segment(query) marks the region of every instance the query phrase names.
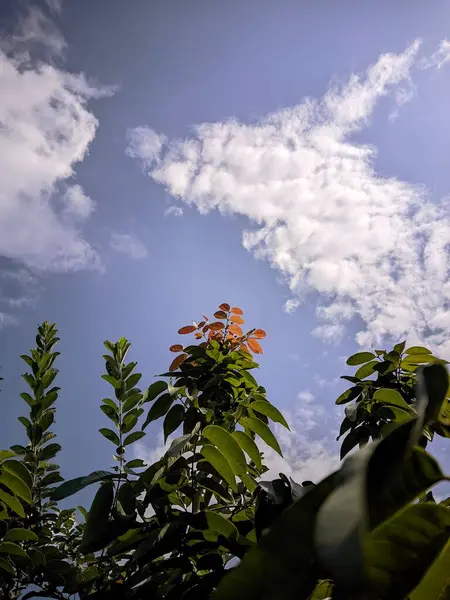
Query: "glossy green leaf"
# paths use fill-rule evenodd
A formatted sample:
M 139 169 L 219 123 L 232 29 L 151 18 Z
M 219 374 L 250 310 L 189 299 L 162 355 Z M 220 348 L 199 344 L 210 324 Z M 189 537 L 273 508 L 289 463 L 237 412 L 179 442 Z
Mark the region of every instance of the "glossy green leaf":
M 14 496 L 8 493 L 2 489 L 0 489 L 0 500 L 4 502 L 4 504 L 15 512 L 18 516 L 25 518 L 25 512 L 23 507 L 19 500 Z
M 404 400 L 401 394 L 396 390 L 388 388 L 382 388 L 375 391 L 373 395 L 373 399 L 380 402 L 394 406 L 396 406 L 408 411 L 410 410 L 408 403 Z
M 375 360 L 367 363 L 362 366 L 356 371 L 355 376 L 357 378 L 361 380 L 364 379 L 374 373 L 374 366 L 378 364 L 379 364 L 379 362 Z
M 272 448 L 281 456 L 283 456 L 281 449 L 274 435 L 268 426 L 259 419 L 250 417 L 241 419 L 240 423 L 245 427 L 246 427 L 261 437 L 266 444 Z
M 138 420 L 138 419 L 137 415 L 133 413 L 130 413 L 124 417 L 121 429 L 122 433 L 125 434 L 132 430 L 136 424 Z
M 115 410 L 110 406 L 104 404 L 100 407 L 103 413 L 117 425 L 119 422 L 119 418 L 116 410 Z
M 120 475 L 106 471 L 96 471 L 87 476 L 76 478 L 65 482 L 53 491 L 49 499 L 56 501 L 61 500 L 70 496 L 90 485 L 94 483 L 97 483 L 120 477 Z
M 132 460 L 131 460 L 126 463 L 126 467 L 132 469 L 145 467 L 146 465 L 146 463 L 141 459 L 134 459 Z
M 2 461 L 10 458 L 16 456 L 16 453 L 10 450 L 4 449 L 6 450 L 0 450 L 0 462 Z
M 203 429 L 202 435 L 208 439 L 226 458 L 235 474 L 246 473 L 246 461 L 245 456 L 238 443 L 231 434 L 221 427 L 216 425 L 209 425 Z
M 119 409 L 115 401 L 110 398 L 103 398 L 102 401 L 105 405 L 111 407 L 117 414 L 119 411 Z
M 228 490 L 218 482 L 216 478 L 203 475 L 199 475 L 197 478 L 197 483 L 202 487 L 210 491 L 219 497 L 228 502 L 232 502 L 232 497 Z
M 94 498 L 91 508 L 89 512 L 80 546 L 80 551 L 85 553 L 88 552 L 93 552 L 99 549 L 96 544 L 100 543 L 103 536 L 108 525 L 109 514 L 114 500 L 114 487 L 112 482 L 108 481 L 100 486 Z
M 39 453 L 39 460 L 44 461 L 46 461 L 54 457 L 61 449 L 61 448 L 60 444 L 56 443 L 51 443 L 44 447 Z
M 14 577 L 16 576 L 16 572 L 13 566 L 6 560 L 2 558 L 0 558 L 0 569 L 6 572 Z
M 351 356 L 347 359 L 346 364 L 350 366 L 355 366 L 363 364 L 368 362 L 374 359 L 375 357 L 374 353 L 368 352 L 360 352 Z
M 355 399 L 361 394 L 362 389 L 360 386 L 356 386 L 352 388 L 350 388 L 344 392 L 336 399 L 335 404 L 337 405 L 341 405 L 349 402 Z
M 8 530 L 3 539 L 5 542 L 24 541 L 31 541 L 36 542 L 38 541 L 38 537 L 35 533 L 28 529 L 20 528 L 13 528 Z
M 206 445 L 201 449 L 201 453 L 205 458 L 223 478 L 236 493 L 237 491 L 237 486 L 234 473 L 229 462 L 225 457 L 215 446 L 210 445 Z
M 261 469 L 262 464 L 261 461 L 261 454 L 256 444 L 252 438 L 243 431 L 237 430 L 231 434 L 238 443 L 242 449 L 249 457 L 254 463 L 258 469 Z
M 29 504 L 33 503 L 32 502 L 32 497 L 30 488 L 17 476 L 7 471 L 2 471 L 4 472 L 0 472 L 0 484 L 5 486 L 17 496 Z
M 23 557 L 28 559 L 28 556 L 21 546 L 9 541 L 0 542 L 0 553 L 6 554 Z
M 129 436 L 127 436 L 123 442 L 123 446 L 127 446 L 134 442 L 139 440 L 143 438 L 145 436 L 145 432 L 141 431 L 131 433 Z
M 450 511 L 444 507 L 426 503 L 409 506 L 405 509 L 375 529 L 367 540 L 365 546 L 365 560 L 370 588 L 378 600 L 390 600 L 394 598 L 404 598 L 419 584 L 422 577 L 445 546 L 450 538 Z
M 210 530 L 215 531 L 223 535 L 228 538 L 231 538 L 237 540 L 239 533 L 235 525 L 228 519 L 216 512 L 206 510 L 204 513 L 206 517 L 207 524 Z
M 447 400 L 447 394 L 449 386 L 449 378 L 447 370 L 443 365 L 435 364 L 420 369 L 418 376 L 418 391 L 419 401 L 424 408 L 424 420 L 425 424 L 436 421 L 438 418 L 443 405 Z
M 259 412 L 265 415 L 270 418 L 273 422 L 277 422 L 282 424 L 286 429 L 290 430 L 289 426 L 281 412 L 274 406 L 271 403 L 257 400 L 250 404 L 250 408 Z
M 450 561 L 450 540 L 440 554 L 431 566 L 417 587 L 410 593 L 409 600 L 445 600 L 449 597 L 450 591 L 450 581 L 448 576 L 448 572 Z
M 115 432 L 110 429 L 106 428 L 102 428 L 98 430 L 104 437 L 113 443 L 117 446 L 121 443 L 118 436 Z
M 171 434 L 180 426 L 184 419 L 185 415 L 185 410 L 182 404 L 174 404 L 170 409 L 166 415 L 164 422 L 163 428 L 164 434 L 164 444 L 170 434 Z
M 122 409 L 123 413 L 125 413 L 131 410 L 136 406 L 141 403 L 143 397 L 141 393 L 135 393 L 131 395 L 123 402 Z
M 188 450 L 190 446 L 190 442 L 193 436 L 193 432 L 186 434 L 175 439 L 171 444 L 165 455 L 168 458 L 177 458 Z
M 116 389 L 119 390 L 121 387 L 121 382 L 112 376 L 107 374 L 105 374 L 101 376 L 101 377 Z
M 427 354 L 432 355 L 431 351 L 424 347 L 420 346 L 414 346 L 409 348 L 404 352 L 409 355 L 425 355 Z
M 171 406 L 175 398 L 168 393 L 166 393 L 158 398 L 151 407 L 149 411 L 146 419 L 142 427 L 142 431 L 147 427 L 149 423 L 163 416 L 167 413 Z
M 138 373 L 137 373 L 130 375 L 126 380 L 126 391 L 128 391 L 134 388 L 140 380 L 142 378 L 142 374 Z
M 31 489 L 33 484 L 32 481 L 31 473 L 22 461 L 11 459 L 9 459 L 4 461 L 1 467 L 3 470 L 13 474 L 20 478 L 27 486 L 27 487 Z
M 143 402 L 149 402 L 154 400 L 158 395 L 167 390 L 168 384 L 164 381 L 157 381 L 149 386 L 149 387 L 145 392 L 143 396 Z

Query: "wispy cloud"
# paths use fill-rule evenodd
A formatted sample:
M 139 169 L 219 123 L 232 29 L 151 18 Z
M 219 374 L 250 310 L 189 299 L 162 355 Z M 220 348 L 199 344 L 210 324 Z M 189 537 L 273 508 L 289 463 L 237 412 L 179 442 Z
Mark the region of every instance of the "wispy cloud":
M 309 291 L 319 292 L 318 325 L 314 333 L 325 339 L 334 339 L 344 331 L 348 322 L 363 324 L 355 337 L 360 344 L 370 346 L 387 337 L 399 340 L 407 333 L 412 342 L 428 336 L 428 344 L 441 346 L 441 351 L 450 353 L 450 343 L 445 332 L 450 325 L 450 280 L 448 276 L 450 229 L 447 203 L 434 204 L 428 200 L 424 189 L 395 178 L 382 177 L 374 168 L 375 148 L 355 141 L 352 135 L 367 125 L 378 100 L 410 80 L 412 67 L 416 64 L 419 42 L 415 42 L 401 54 L 383 54 L 364 74 L 352 74 L 344 85 L 332 87 L 321 100 L 306 99 L 297 106 L 271 114 L 255 125 L 246 125 L 233 120 L 217 123 L 206 123 L 197 127 L 192 137 L 168 143 L 149 129 L 152 152 L 140 156 L 137 146 L 133 145 L 133 155 L 141 158 L 152 179 L 162 185 L 174 196 L 203 213 L 216 209 L 225 214 L 234 213 L 246 216 L 256 227 L 243 233 L 243 245 L 258 257 L 263 257 L 283 275 L 295 298 L 303 299 Z M 145 129 L 139 129 L 140 147 L 144 146 Z
M 112 232 L 110 238 L 110 247 L 116 251 L 122 253 L 135 260 L 140 260 L 145 258 L 149 255 L 146 247 L 136 234 L 132 233 L 124 233 Z
M 183 211 L 182 207 L 175 205 L 171 205 L 164 211 L 164 215 L 167 216 L 181 217 L 183 215 Z
M 438 49 L 429 57 L 425 57 L 420 61 L 419 66 L 424 69 L 435 68 L 439 69 L 445 65 L 450 59 L 450 41 L 445 39 L 441 41 Z
M 27 49 L 36 41 L 45 46 L 52 52 L 61 53 L 66 44 L 55 27 L 37 8 L 32 8 L 20 23 L 17 30 L 0 47 L 0 164 L 0 255 L 19 262 L 30 268 L 40 271 L 69 271 L 84 268 L 100 268 L 101 262 L 96 252 L 84 238 L 79 229 L 79 220 L 90 215 L 92 204 L 80 186 L 69 187 L 64 198 L 66 208 L 61 214 L 60 190 L 64 181 L 72 177 L 75 165 L 83 160 L 95 135 L 98 121 L 87 108 L 89 99 L 111 94 L 113 90 L 89 83 L 83 75 L 69 73 L 48 63 L 35 63 Z M 59 3 L 51 3 L 56 9 Z

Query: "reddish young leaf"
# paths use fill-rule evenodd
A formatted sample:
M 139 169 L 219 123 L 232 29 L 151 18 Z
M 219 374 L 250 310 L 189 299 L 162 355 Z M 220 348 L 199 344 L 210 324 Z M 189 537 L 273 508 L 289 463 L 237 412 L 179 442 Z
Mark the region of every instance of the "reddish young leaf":
M 198 323 L 197 327 L 200 329 L 205 326 L 206 322 L 207 321 L 200 321 L 202 322 Z
M 178 331 L 179 334 L 189 334 L 195 331 L 196 331 L 196 327 L 192 325 L 183 327 L 180 329 Z
M 237 324 L 233 323 L 230 326 L 229 324 L 228 331 L 238 336 L 242 336 L 243 335 L 243 331 L 242 330 Z
M 214 313 L 214 317 L 218 319 L 226 319 L 227 317 L 227 315 L 225 311 L 219 310 Z
M 222 303 L 219 307 L 220 310 L 228 312 L 229 310 L 230 312 L 230 305 L 226 303 Z
M 200 348 L 205 348 L 207 346 L 207 342 L 205 341 L 201 343 L 197 346 Z
M 203 315 L 202 314 L 204 321 L 205 319 L 205 322 L 209 321 L 209 318 L 207 316 Z
M 251 355 L 251 353 L 249 349 L 245 343 L 242 343 L 240 347 L 240 349 L 250 355 Z
M 261 339 L 265 337 L 266 337 L 266 333 L 264 330 L 260 329 L 256 329 L 252 334 L 251 338 L 252 337 L 257 339 Z
M 237 307 L 232 307 L 231 310 L 232 313 L 238 315 L 243 315 L 243 310 Z
M 181 352 L 183 350 L 183 346 L 180 344 L 177 344 L 170 346 L 169 350 L 172 352 Z
M 263 354 L 263 352 L 262 348 L 258 342 L 254 339 L 251 338 L 247 340 L 248 348 L 249 346 L 250 350 L 256 354 Z
M 209 327 L 212 331 L 219 331 L 225 328 L 225 324 L 219 321 L 217 321 L 210 324 Z
M 243 324 L 244 323 L 244 319 L 241 317 L 236 315 L 232 315 L 230 319 L 233 323 L 239 324 Z
M 180 354 L 174 359 L 169 368 L 169 371 L 174 371 L 185 361 L 188 356 L 187 354 Z
M 203 333 L 206 333 L 208 331 L 209 327 L 209 325 L 205 325 L 202 330 Z
M 195 334 L 195 338 L 198 339 L 202 338 L 203 336 L 204 335 L 200 332 L 196 332 Z

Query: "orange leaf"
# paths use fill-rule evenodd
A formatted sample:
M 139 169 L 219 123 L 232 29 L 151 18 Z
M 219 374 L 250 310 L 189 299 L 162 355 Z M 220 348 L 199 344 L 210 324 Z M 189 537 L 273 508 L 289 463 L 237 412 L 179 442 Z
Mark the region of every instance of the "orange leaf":
M 247 341 L 249 347 L 251 351 L 257 354 L 263 354 L 263 352 L 262 348 L 258 342 L 255 339 L 249 338 Z
M 201 332 L 196 332 L 195 334 L 195 338 L 198 339 L 202 338 L 203 336 Z
M 257 329 L 252 333 L 252 337 L 257 339 L 261 339 L 265 337 L 266 337 L 266 333 L 264 330 L 260 329 Z
M 180 354 L 174 359 L 169 368 L 169 371 L 174 371 L 185 361 L 188 356 L 187 354 Z
M 199 344 L 198 347 L 201 348 L 205 348 L 207 346 L 207 342 L 203 342 Z
M 249 349 L 245 343 L 242 343 L 240 349 L 247 353 L 251 355 L 250 351 L 249 350 Z
M 241 324 L 245 323 L 244 322 L 244 319 L 242 317 L 234 315 L 232 315 L 230 320 L 234 323 Z
M 228 328 L 229 331 L 234 334 L 238 336 L 242 336 L 243 335 L 243 331 L 242 330 L 238 325 L 233 323 Z
M 232 313 L 238 315 L 243 315 L 243 310 L 237 307 L 232 307 L 231 310 Z
M 222 322 L 218 321 L 211 323 L 209 326 L 211 330 L 215 331 L 219 331 L 225 328 L 225 326 Z
M 224 311 L 228 312 L 230 309 L 230 305 L 226 303 L 222 303 L 219 307 L 222 311 Z
M 226 319 L 227 317 L 227 316 L 226 312 L 219 310 L 214 313 L 214 317 L 218 319 Z
M 183 327 L 180 329 L 178 331 L 179 334 L 189 334 L 195 331 L 196 331 L 196 327 L 192 325 Z
M 206 333 L 208 331 L 209 327 L 209 325 L 205 325 L 202 330 L 203 333 Z
M 177 344 L 170 346 L 169 350 L 172 352 L 179 352 L 183 350 L 183 346 L 180 344 Z

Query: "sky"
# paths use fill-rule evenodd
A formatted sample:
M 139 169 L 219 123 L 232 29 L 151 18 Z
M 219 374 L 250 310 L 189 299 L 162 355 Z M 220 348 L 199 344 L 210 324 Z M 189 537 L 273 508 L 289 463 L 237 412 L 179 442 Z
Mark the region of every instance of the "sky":
M 102 341 L 126 336 L 133 344 L 130 357 L 138 362 L 145 386 L 170 365 L 169 345 L 180 341 L 176 331 L 226 302 L 243 308 L 247 325 L 267 331 L 257 378 L 291 423 L 291 432 L 277 431 L 285 454 L 283 460 L 265 449 L 272 476 L 282 471 L 299 481 L 320 479 L 338 465 L 336 435 L 343 412 L 333 402 L 346 386 L 338 377 L 349 372 L 344 359 L 360 348 L 387 347 L 401 340 L 424 343 L 441 356 L 450 358 L 450 280 L 447 266 L 450 252 L 450 118 L 450 6 L 445 1 L 401 0 L 395 3 L 271 0 L 168 0 L 161 2 L 106 0 L 2 0 L 0 7 L 0 283 L 1 447 L 26 441 L 16 417 L 24 413 L 21 354 L 33 345 L 36 327 L 43 320 L 56 322 L 61 335 L 58 384 L 62 387 L 55 428 L 63 448 L 60 458 L 64 477 L 74 477 L 111 466 L 111 446 L 96 430 L 107 425 L 99 401 L 110 392 L 103 379 Z M 152 424 L 135 453 L 150 460 L 162 452 L 161 423 Z M 450 463 L 449 450 L 441 438 L 432 447 L 445 465 Z

